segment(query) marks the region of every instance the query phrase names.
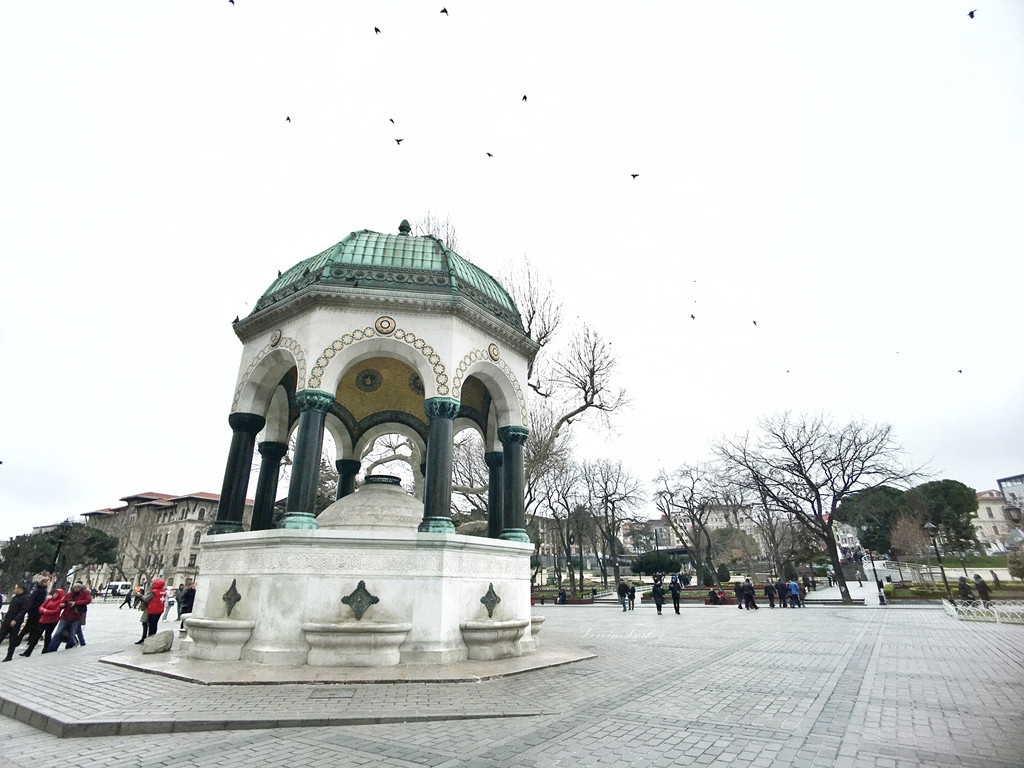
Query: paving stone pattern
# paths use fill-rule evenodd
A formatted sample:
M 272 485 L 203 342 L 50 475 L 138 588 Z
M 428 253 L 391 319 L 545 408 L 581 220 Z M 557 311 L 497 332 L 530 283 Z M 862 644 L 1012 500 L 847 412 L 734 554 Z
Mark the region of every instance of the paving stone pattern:
M 5 713 L 16 703 L 39 714 L 100 727 L 105 723 L 161 723 L 182 732 L 60 738 L 9 717 L 0 717 L 0 751 L 5 765 L 27 768 L 67 767 L 294 766 L 323 761 L 339 766 L 678 766 L 893 768 L 1018 768 L 1024 764 L 1024 737 L 1014 714 L 1024 709 L 1024 627 L 957 622 L 936 608 L 880 607 L 739 610 L 696 606 L 658 617 L 649 605 L 625 614 L 615 606 L 545 606 L 541 641 L 594 650 L 597 659 L 475 683 L 437 684 L 203 686 L 102 664 L 98 658 L 132 646 L 139 628 L 136 615 L 110 604 L 91 609 L 87 647 L 0 664 L 0 693 Z M 302 727 L 317 718 L 384 723 Z

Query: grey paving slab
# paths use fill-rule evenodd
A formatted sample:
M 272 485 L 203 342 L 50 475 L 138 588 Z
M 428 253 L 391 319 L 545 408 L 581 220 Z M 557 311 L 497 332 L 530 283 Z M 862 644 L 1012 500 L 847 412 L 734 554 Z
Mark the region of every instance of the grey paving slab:
M 99 663 L 100 658 L 131 648 L 139 627 L 135 616 L 102 604 L 90 613 L 89 646 L 0 665 L 0 751 L 7 765 L 41 768 L 48 766 L 276 766 L 330 760 L 332 765 L 435 766 L 672 766 L 896 766 L 1015 768 L 1024 764 L 1024 736 L 997 713 L 1019 711 L 1024 703 L 1024 627 L 957 623 L 939 610 L 877 607 L 742 611 L 697 606 L 660 617 L 649 606 L 624 614 L 613 606 L 546 606 L 542 641 L 592 650 L 597 657 L 579 663 L 478 682 L 297 685 L 200 685 Z M 12 705 L 29 708 L 44 727 L 47 714 L 69 717 L 92 738 L 59 738 L 10 717 Z M 154 722 L 170 724 L 171 733 L 145 733 Z M 221 730 L 196 731 L 203 723 Z

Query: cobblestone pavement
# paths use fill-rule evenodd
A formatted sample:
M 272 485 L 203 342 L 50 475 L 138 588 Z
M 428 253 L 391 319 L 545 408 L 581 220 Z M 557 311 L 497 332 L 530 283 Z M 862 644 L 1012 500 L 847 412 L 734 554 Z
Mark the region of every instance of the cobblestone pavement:
M 694 606 L 659 617 L 649 605 L 626 614 L 614 606 L 546 606 L 541 641 L 591 649 L 599 655 L 589 661 L 476 683 L 349 685 L 201 686 L 101 664 L 97 659 L 132 645 L 138 630 L 137 615 L 108 604 L 91 609 L 87 647 L 0 664 L 0 698 L 30 702 L 40 711 L 75 711 L 82 720 L 148 717 L 157 712 L 183 729 L 178 733 L 61 739 L 7 717 L 0 717 L 0 754 L 5 765 L 27 768 L 86 766 L 225 766 L 296 766 L 323 760 L 338 766 L 694 766 L 889 768 L 1018 768 L 1024 764 L 1024 736 L 1013 715 L 1024 708 L 1024 627 L 957 622 L 936 608 L 884 607 L 737 610 Z M 396 719 L 386 724 L 319 727 L 268 727 L 270 721 L 325 715 L 367 715 Z M 227 713 L 251 719 L 250 729 L 190 732 L 189 723 Z

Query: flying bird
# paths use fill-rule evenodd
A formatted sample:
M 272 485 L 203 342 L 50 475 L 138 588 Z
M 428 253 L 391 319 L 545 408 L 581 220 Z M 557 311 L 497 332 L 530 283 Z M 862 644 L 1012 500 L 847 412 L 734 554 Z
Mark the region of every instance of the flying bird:
M 754 326 L 756 327 L 757 325 L 757 321 L 755 320 L 753 321 L 752 321 Z
M 638 176 L 640 174 L 634 173 L 630 176 L 635 180 Z
M 282 276 L 282 272 L 279 268 L 277 271 L 277 277 L 279 278 Z
M 290 123 L 291 121 L 290 116 L 286 116 L 286 122 Z
M 235 0 L 229 0 L 229 3 L 233 5 L 235 4 Z
M 445 15 L 449 15 L 447 10 L 446 7 L 443 7 L 440 12 L 440 13 Z
M 961 374 L 963 373 L 962 369 L 958 369 L 957 373 Z
M 977 10 L 977 9 L 973 10 L 968 13 L 969 18 L 973 19 L 975 18 L 975 14 Z
M 527 100 L 527 96 L 525 95 L 523 95 L 522 100 L 524 102 L 528 101 Z
M 486 155 L 489 157 L 493 157 L 493 154 L 489 152 L 486 152 Z
M 395 124 L 395 122 L 393 118 L 389 118 L 389 121 L 393 124 Z
M 377 35 L 381 34 L 381 30 L 379 28 L 375 27 L 374 26 L 374 31 Z
M 396 139 L 396 144 L 400 145 L 404 139 Z
M 690 316 L 692 320 L 695 320 L 695 315 L 691 314 Z

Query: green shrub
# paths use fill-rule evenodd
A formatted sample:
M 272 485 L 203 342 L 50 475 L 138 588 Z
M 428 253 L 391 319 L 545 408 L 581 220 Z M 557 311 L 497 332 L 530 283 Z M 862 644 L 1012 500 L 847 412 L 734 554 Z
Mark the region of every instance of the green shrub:
M 728 567 L 724 562 L 718 566 L 717 571 L 717 575 L 720 582 L 726 582 L 730 580 L 731 576 L 730 571 Z

